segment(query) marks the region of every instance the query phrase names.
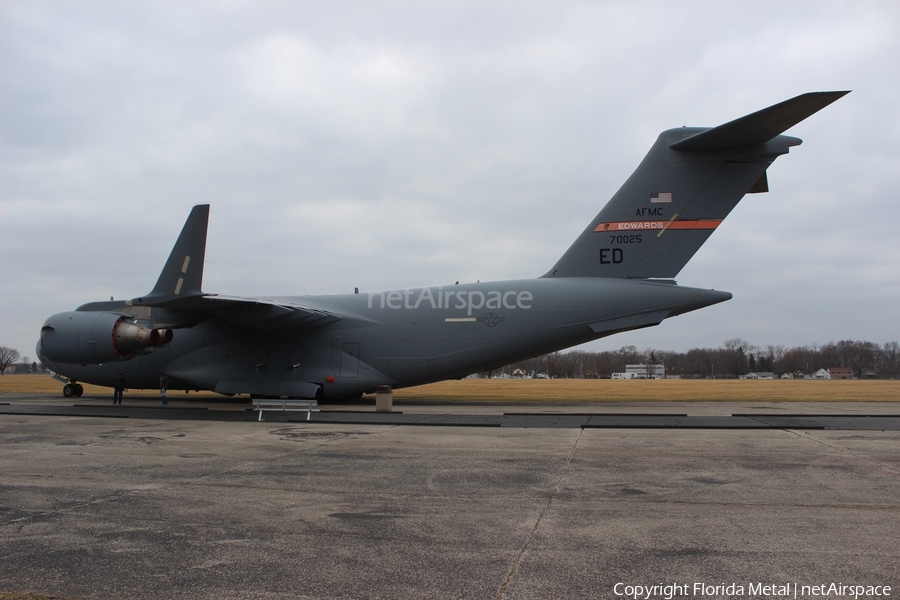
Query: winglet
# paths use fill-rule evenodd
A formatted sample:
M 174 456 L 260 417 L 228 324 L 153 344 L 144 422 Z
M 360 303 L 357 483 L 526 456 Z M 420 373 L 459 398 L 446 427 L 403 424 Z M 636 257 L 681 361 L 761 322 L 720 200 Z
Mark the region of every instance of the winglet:
M 764 143 L 776 137 L 794 125 L 805 119 L 847 94 L 849 91 L 814 92 L 806 93 L 721 125 L 700 132 L 670 144 L 671 149 L 686 151 L 718 150 L 741 146 Z
M 209 204 L 194 206 L 174 246 L 153 290 L 146 296 L 132 300 L 132 304 L 147 304 L 152 305 L 181 298 L 203 295 L 201 289 L 207 235 Z

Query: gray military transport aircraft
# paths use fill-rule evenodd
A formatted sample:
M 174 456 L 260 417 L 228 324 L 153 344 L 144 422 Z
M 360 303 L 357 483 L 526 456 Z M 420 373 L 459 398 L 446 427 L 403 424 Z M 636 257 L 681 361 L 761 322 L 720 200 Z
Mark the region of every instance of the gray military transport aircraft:
M 638 168 L 549 271 L 536 279 L 456 285 L 345 295 L 246 298 L 209 294 L 201 291 L 209 205 L 194 206 L 154 287 L 148 294 L 125 301 L 93 302 L 49 318 L 42 327 L 37 353 L 43 363 L 68 380 L 63 391 L 66 396 L 82 395 L 81 381 L 109 387 L 120 371 L 131 388 L 157 388 L 160 372 L 167 374 L 170 388 L 267 397 L 350 398 L 388 384 L 396 388 L 461 377 L 625 331 L 658 325 L 665 319 L 731 299 L 729 292 L 678 286 L 673 279 L 746 193 L 768 192 L 766 170 L 774 160 L 802 140 L 780 134 L 849 92 L 809 92 L 714 128 L 685 127 L 663 131 Z

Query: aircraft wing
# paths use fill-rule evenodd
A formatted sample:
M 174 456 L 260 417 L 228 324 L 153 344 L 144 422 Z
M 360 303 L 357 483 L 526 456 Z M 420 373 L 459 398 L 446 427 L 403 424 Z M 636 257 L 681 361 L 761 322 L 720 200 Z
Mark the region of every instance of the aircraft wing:
M 266 332 L 290 333 L 335 322 L 343 319 L 340 315 L 290 302 L 259 298 L 230 297 L 204 293 L 201 289 L 209 214 L 209 204 L 193 206 L 193 208 L 152 291 L 145 295 L 128 301 L 129 306 L 141 306 L 202 315 L 210 315 L 234 324 Z M 188 319 L 182 323 L 177 322 L 165 325 L 173 328 L 195 323 L 195 319 Z
M 262 299 L 221 296 L 205 296 L 198 299 L 204 306 L 204 311 L 230 323 L 264 331 L 292 332 L 333 323 L 342 320 L 341 315 L 288 302 Z
M 139 303 L 133 300 L 132 304 L 139 304 L 181 312 L 200 313 L 212 316 L 233 324 L 265 332 L 291 333 L 340 321 L 343 317 L 338 314 L 286 301 L 260 298 L 249 298 L 203 294 L 159 301 L 144 301 Z

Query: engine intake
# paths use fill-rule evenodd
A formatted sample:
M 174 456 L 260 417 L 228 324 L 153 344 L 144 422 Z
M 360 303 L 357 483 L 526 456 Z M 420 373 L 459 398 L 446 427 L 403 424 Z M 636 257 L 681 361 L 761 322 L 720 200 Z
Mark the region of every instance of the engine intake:
M 60 363 L 75 364 L 98 364 L 131 357 L 139 353 L 145 352 L 154 347 L 168 343 L 173 339 L 172 329 L 157 329 L 145 327 L 131 322 L 132 317 L 109 312 L 75 311 L 55 315 L 49 318 L 42 327 L 39 348 L 41 358 Z

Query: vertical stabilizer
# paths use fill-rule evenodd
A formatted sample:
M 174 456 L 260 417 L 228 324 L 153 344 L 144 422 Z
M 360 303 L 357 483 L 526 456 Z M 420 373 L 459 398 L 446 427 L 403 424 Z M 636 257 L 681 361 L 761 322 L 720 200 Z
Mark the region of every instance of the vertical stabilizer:
M 785 130 L 848 93 L 841 91 L 804 94 L 714 128 L 678 128 L 663 132 L 636 170 L 545 277 L 674 278 L 745 194 L 768 191 L 767 168 L 778 157 L 801 143 L 800 139 L 780 134 Z

